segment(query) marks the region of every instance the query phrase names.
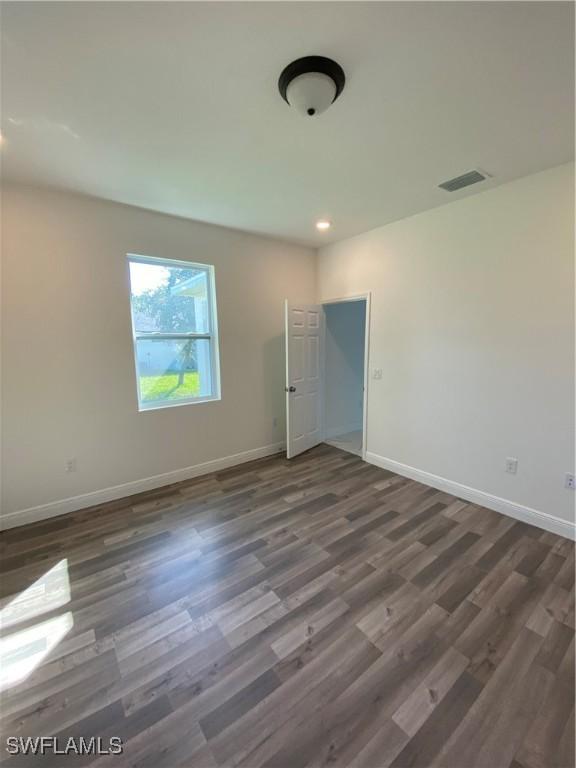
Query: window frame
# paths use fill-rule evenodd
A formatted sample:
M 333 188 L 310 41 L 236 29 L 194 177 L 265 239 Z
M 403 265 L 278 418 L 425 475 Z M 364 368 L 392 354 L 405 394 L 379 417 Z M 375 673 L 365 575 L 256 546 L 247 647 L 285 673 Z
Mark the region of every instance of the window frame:
M 128 277 L 130 312 L 138 407 L 139 412 L 203 403 L 221 400 L 220 364 L 218 322 L 214 266 L 190 261 L 148 256 L 129 252 L 126 256 L 126 265 Z M 136 332 L 134 325 L 134 315 L 132 301 L 132 286 L 130 272 L 130 263 L 136 263 L 156 265 L 171 268 L 195 269 L 205 271 L 207 278 L 208 330 L 202 333 L 174 333 Z M 205 339 L 209 341 L 210 347 L 210 373 L 212 385 L 212 394 L 207 396 L 182 398 L 173 401 L 165 400 L 143 401 L 141 393 L 137 341 L 154 339 L 160 340 Z

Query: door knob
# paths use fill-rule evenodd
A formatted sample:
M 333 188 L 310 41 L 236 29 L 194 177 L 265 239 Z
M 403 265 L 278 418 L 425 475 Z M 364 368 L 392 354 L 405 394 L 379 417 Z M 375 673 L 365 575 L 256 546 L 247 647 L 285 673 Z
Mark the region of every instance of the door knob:
M 288 392 L 296 392 L 296 387 L 292 386 L 288 386 L 290 387 L 285 387 L 285 391 Z

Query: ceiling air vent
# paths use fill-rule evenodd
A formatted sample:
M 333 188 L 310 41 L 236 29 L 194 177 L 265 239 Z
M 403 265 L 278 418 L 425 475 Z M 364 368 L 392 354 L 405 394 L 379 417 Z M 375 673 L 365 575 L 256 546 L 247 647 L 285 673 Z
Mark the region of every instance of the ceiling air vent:
M 473 170 L 462 175 L 439 184 L 439 187 L 449 192 L 453 192 L 468 186 L 482 181 L 486 179 L 487 175 L 477 170 Z

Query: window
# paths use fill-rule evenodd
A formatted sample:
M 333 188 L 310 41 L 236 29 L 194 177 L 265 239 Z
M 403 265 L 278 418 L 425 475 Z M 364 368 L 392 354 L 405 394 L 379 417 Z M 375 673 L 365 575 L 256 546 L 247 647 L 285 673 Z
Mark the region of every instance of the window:
M 132 322 L 139 406 L 140 410 L 218 399 L 220 395 L 218 341 L 213 267 L 194 263 L 159 259 L 129 254 Z

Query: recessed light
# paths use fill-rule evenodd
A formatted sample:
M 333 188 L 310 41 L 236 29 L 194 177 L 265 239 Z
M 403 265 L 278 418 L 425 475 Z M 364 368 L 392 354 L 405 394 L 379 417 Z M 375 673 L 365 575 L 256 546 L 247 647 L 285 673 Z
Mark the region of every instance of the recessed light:
M 331 226 L 331 222 L 327 220 L 320 220 L 316 222 L 316 228 L 321 231 L 323 231 L 328 230 Z

